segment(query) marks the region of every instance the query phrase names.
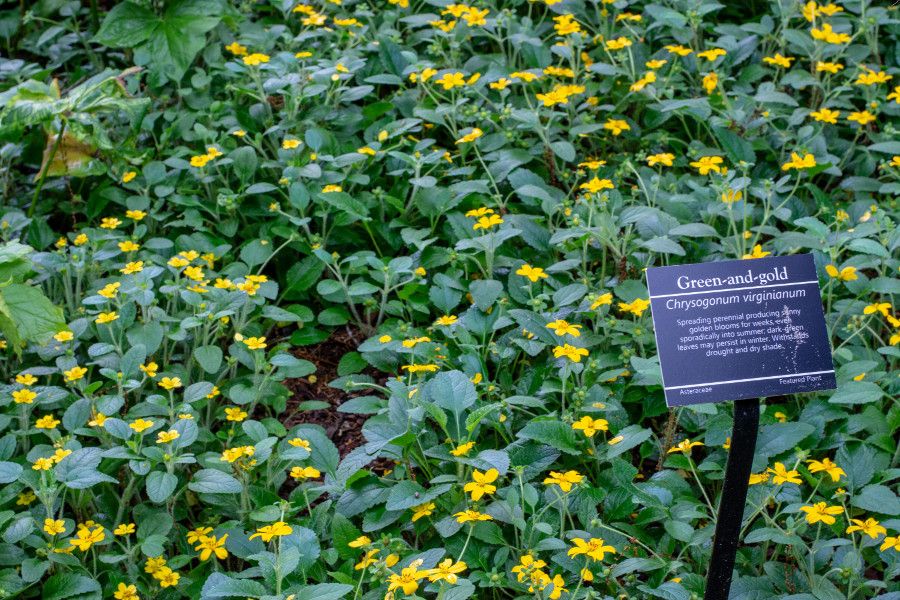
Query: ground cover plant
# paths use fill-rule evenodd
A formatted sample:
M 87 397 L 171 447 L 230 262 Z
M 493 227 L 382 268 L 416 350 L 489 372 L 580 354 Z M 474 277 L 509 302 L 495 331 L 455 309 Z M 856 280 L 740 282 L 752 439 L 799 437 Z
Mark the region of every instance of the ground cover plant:
M 279 2 L 45 0 L 0 11 L 0 178 L 0 596 L 34 598 L 260 598 L 306 600 L 430 598 L 652 598 L 694 600 L 702 596 L 732 423 L 729 405 L 701 405 L 669 411 L 664 404 L 643 269 L 649 266 L 799 253 L 816 256 L 839 385 L 837 390 L 765 402 L 732 594 L 737 598 L 894 599 L 900 595 L 900 445 L 897 197 L 900 190 L 898 7 L 889 2 L 516 0 L 467 4 L 420 0 Z

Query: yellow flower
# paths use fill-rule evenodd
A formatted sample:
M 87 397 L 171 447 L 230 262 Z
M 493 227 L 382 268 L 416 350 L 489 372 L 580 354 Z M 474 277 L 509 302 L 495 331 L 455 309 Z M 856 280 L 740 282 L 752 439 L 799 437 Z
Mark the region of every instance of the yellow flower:
M 77 246 L 81 246 L 85 244 L 89 241 L 89 239 L 87 235 L 83 233 L 80 234 L 74 238 L 73 243 Z
M 659 153 L 647 157 L 648 166 L 652 166 L 661 165 L 671 167 L 675 158 L 674 154 L 668 153 Z
M 834 32 L 832 26 L 827 23 L 823 23 L 821 29 L 811 28 L 810 33 L 814 40 L 823 41 L 829 44 L 836 44 L 834 45 L 846 44 L 851 41 L 851 37 L 847 34 Z
M 769 473 L 767 472 L 757 474 L 751 473 L 749 480 L 749 485 L 756 485 L 767 482 L 769 478 Z
M 121 285 L 119 282 L 114 282 L 105 286 L 96 293 L 101 296 L 108 299 L 112 299 L 116 296 Z
M 225 408 L 226 420 L 234 422 L 241 422 L 247 418 L 248 414 L 247 412 L 238 407 L 229 407 Z
M 618 119 L 612 119 L 610 118 L 604 123 L 603 128 L 612 132 L 613 136 L 619 136 L 622 132 L 630 130 L 630 125 L 626 121 Z
M 827 506 L 825 502 L 819 502 L 813 505 L 800 507 L 800 511 L 806 513 L 805 520 L 810 524 L 814 524 L 818 522 L 822 522 L 828 525 L 834 524 L 836 520 L 833 515 L 841 514 L 844 508 L 840 506 Z
M 119 536 L 123 536 L 132 534 L 136 532 L 136 527 L 135 523 L 124 523 L 117 526 L 113 531 L 114 535 Z
M 703 77 L 702 82 L 702 86 L 708 95 L 712 95 L 718 85 L 718 75 L 714 72 L 710 72 Z
M 139 369 L 149 377 L 151 378 L 155 378 L 159 367 L 155 362 L 151 361 L 151 362 L 139 366 Z
M 722 174 L 722 167 L 720 166 L 723 162 L 723 158 L 720 156 L 704 156 L 697 160 L 690 163 L 691 166 L 697 169 L 700 175 L 707 175 L 710 171 Z
M 372 541 L 368 536 L 362 535 L 347 544 L 350 548 L 358 548 L 370 545 Z
M 815 65 L 817 72 L 827 72 L 832 74 L 836 74 L 845 67 L 842 64 L 833 62 L 826 62 L 818 61 Z
M 637 298 L 630 303 L 619 302 L 618 307 L 621 311 L 633 314 L 638 317 L 640 317 L 646 309 L 650 307 L 650 301 L 642 298 Z
M 413 364 L 409 365 L 403 365 L 401 369 L 411 374 L 415 373 L 426 372 L 432 373 L 438 371 L 438 365 L 434 364 Z
M 627 38 L 623 36 L 617 37 L 619 38 L 611 39 L 606 41 L 605 46 L 607 50 L 615 51 L 623 49 L 631 46 L 632 42 Z
M 37 397 L 37 393 L 29 389 L 21 389 L 12 392 L 12 396 L 14 403 L 19 404 L 32 404 L 34 399 Z
M 208 560 L 211 556 L 215 556 L 218 560 L 224 560 L 229 556 L 228 552 L 224 546 L 229 534 L 225 534 L 218 538 L 211 536 L 203 536 L 198 540 L 199 544 L 193 550 L 200 552 L 199 560 L 204 561 Z
M 52 430 L 56 428 L 61 422 L 61 421 L 55 418 L 51 413 L 40 418 L 36 420 L 35 426 L 37 429 L 41 429 Z
M 616 553 L 615 548 L 606 544 L 602 538 L 591 538 L 589 541 L 581 538 L 573 538 L 571 542 L 575 545 L 566 552 L 569 557 L 574 557 L 580 555 L 585 555 L 596 561 L 602 561 L 607 553 L 612 554 Z
M 553 349 L 554 358 L 566 357 L 573 362 L 580 363 L 582 357 L 585 357 L 589 355 L 588 349 L 580 348 L 565 343 L 563 346 L 555 346 Z
M 472 477 L 473 481 L 466 483 L 464 487 L 464 492 L 470 493 L 472 501 L 478 501 L 485 495 L 491 495 L 496 491 L 497 487 L 491 484 L 497 480 L 499 472 L 493 468 L 483 473 L 477 470 L 473 470 Z
M 511 568 L 511 572 L 516 573 L 518 582 L 523 582 L 526 577 L 530 577 L 532 573 L 537 572 L 547 566 L 545 561 L 539 559 L 535 559 L 533 555 L 529 553 L 521 556 L 519 564 L 518 564 Z
M 489 88 L 496 90 L 502 90 L 506 88 L 512 81 L 506 78 L 501 78 L 496 81 L 489 83 Z
M 282 148 L 286 150 L 290 150 L 298 148 L 301 144 L 301 140 L 290 138 L 288 138 L 282 141 Z
M 254 53 L 249 55 L 242 58 L 243 64 L 250 66 L 257 66 L 264 63 L 268 63 L 270 59 L 270 56 L 260 53 Z
M 548 276 L 541 267 L 533 267 L 526 263 L 525 263 L 516 270 L 515 274 L 525 277 L 532 282 L 536 282 L 540 279 L 546 279 Z
M 407 567 L 403 568 L 399 574 L 393 573 L 388 577 L 388 594 L 392 596 L 392 592 L 399 589 L 406 595 L 412 595 L 418 588 L 418 581 L 426 577 L 429 571 L 419 571 L 418 568 L 423 563 L 422 558 L 414 561 Z
M 38 380 L 33 374 L 29 373 L 21 373 L 16 375 L 15 380 L 16 383 L 26 386 L 30 386 L 37 382 Z
M 493 518 L 489 515 L 472 510 L 466 510 L 454 514 L 458 523 L 462 523 L 493 520 Z
M 818 111 L 811 112 L 810 115 L 814 120 L 831 124 L 836 124 L 837 120 L 840 115 L 840 111 L 830 109 L 824 107 Z
M 781 167 L 782 171 L 787 171 L 793 169 L 801 169 L 812 168 L 817 165 L 814 155 L 807 153 L 801 158 L 799 154 L 795 152 L 791 152 L 791 160 L 785 163 Z
M 119 582 L 115 592 L 114 591 L 113 597 L 117 600 L 140 600 L 135 584 L 126 584 L 123 582 Z
M 454 324 L 458 321 L 458 317 L 454 315 L 445 315 L 440 317 L 433 323 L 437 326 L 449 326 Z
M 880 550 L 883 551 L 888 549 L 892 549 L 896 551 L 900 552 L 900 535 L 892 537 L 885 537 L 881 546 L 880 545 Z
M 151 575 L 154 575 L 166 566 L 166 561 L 161 555 L 160 557 L 148 558 L 145 563 L 145 572 Z
M 863 111 L 860 111 L 851 113 L 847 118 L 850 121 L 857 122 L 859 125 L 864 126 L 869 123 L 875 120 L 877 118 L 866 110 Z
M 885 317 L 888 317 L 892 308 L 892 304 L 886 302 L 884 303 L 874 303 L 866 306 L 863 311 L 863 315 L 868 315 L 878 313 Z
M 847 534 L 859 531 L 873 539 L 875 539 L 880 535 L 886 535 L 887 531 L 885 527 L 881 526 L 878 521 L 872 518 L 868 518 L 864 521 L 860 519 L 849 519 L 853 524 L 846 529 Z
M 473 440 L 468 442 L 457 445 L 454 449 L 450 451 L 450 454 L 457 457 L 466 456 L 476 444 Z
M 112 217 L 106 217 L 101 220 L 100 227 L 106 229 L 116 229 L 122 222 L 118 218 Z
M 673 453 L 680 452 L 686 455 L 690 455 L 692 451 L 692 448 L 705 445 L 701 442 L 697 441 L 690 441 L 689 439 L 685 439 L 680 442 L 676 445 L 668 449 L 667 452 L 669 454 Z
M 600 306 L 609 305 L 612 303 L 613 294 L 608 292 L 598 296 L 593 302 L 590 307 L 590 310 L 597 310 Z
M 568 335 L 575 337 L 579 337 L 580 335 L 579 329 L 583 326 L 576 324 L 571 324 L 562 319 L 557 319 L 557 320 L 547 324 L 546 327 L 554 331 L 555 334 L 559 336 Z
M 378 153 L 375 150 L 367 146 L 362 147 L 357 149 L 357 153 L 370 156 L 374 156 Z
M 492 215 L 480 217 L 477 222 L 473 226 L 473 230 L 489 229 L 495 226 L 503 223 L 505 221 L 499 215 L 495 214 L 490 214 Z
M 179 377 L 164 377 L 158 382 L 158 386 L 168 391 L 171 391 L 178 388 L 182 387 L 182 382 Z
M 126 217 L 135 221 L 139 221 L 145 218 L 147 214 L 146 212 L 139 210 L 126 210 Z
M 105 324 L 110 323 L 118 319 L 119 315 L 115 312 L 105 312 L 98 315 L 94 322 L 98 324 Z
M 587 182 L 580 185 L 579 188 L 593 194 L 608 189 L 614 189 L 614 186 L 610 179 L 600 179 L 596 177 Z
M 43 530 L 49 535 L 54 536 L 58 534 L 64 533 L 66 528 L 64 520 L 55 520 L 47 517 L 44 521 Z
M 290 535 L 293 531 L 292 527 L 285 522 L 281 521 L 277 521 L 271 525 L 258 528 L 255 533 L 248 537 L 251 540 L 259 536 L 262 540 L 262 541 L 267 543 L 275 537 Z
M 786 69 L 791 67 L 791 63 L 796 59 L 793 57 L 787 57 L 777 52 L 774 56 L 767 56 L 762 59 L 764 63 L 782 67 Z
M 247 48 L 235 41 L 230 44 L 225 46 L 225 49 L 235 56 L 243 56 L 247 54 Z
M 162 588 L 177 586 L 180 579 L 180 574 L 174 571 L 167 566 L 164 566 L 153 575 L 157 580 Z
M 142 419 L 144 418 L 138 418 L 128 425 L 130 428 L 137 433 L 141 433 L 154 425 L 153 421 Z
M 856 268 L 851 266 L 845 267 L 839 270 L 835 265 L 831 264 L 825 266 L 826 273 L 829 277 L 838 279 L 844 281 L 852 281 L 857 280 Z
M 309 441 L 298 437 L 288 440 L 288 444 L 294 447 L 299 447 L 311 452 L 311 446 Z
M 132 274 L 142 272 L 144 263 L 142 261 L 135 261 L 126 263 L 125 267 L 119 270 L 124 274 Z
M 293 466 L 290 472 L 291 477 L 298 480 L 304 479 L 317 479 L 321 474 L 319 470 L 310 466 L 303 467 L 297 466 Z
M 32 465 L 32 469 L 38 471 L 44 471 L 48 470 L 53 467 L 54 463 L 52 459 L 50 458 L 41 457 L 36 459 Z
M 119 249 L 123 252 L 131 252 L 136 251 L 140 249 L 140 245 L 130 240 L 126 240 L 118 243 Z
M 594 419 L 587 415 L 582 417 L 579 421 L 574 422 L 572 425 L 572 430 L 581 430 L 586 437 L 592 437 L 597 431 L 608 431 L 608 422 L 604 419 Z
M 722 202 L 728 204 L 732 204 L 741 200 L 743 196 L 743 192 L 740 190 L 736 190 L 729 188 L 722 192 L 721 198 Z
M 62 343 L 70 341 L 74 339 L 74 334 L 70 331 L 65 330 L 58 332 L 53 336 L 55 340 Z
M 744 259 L 756 259 L 765 257 L 770 255 L 771 253 L 767 251 L 763 251 L 761 245 L 757 244 L 753 248 L 751 253 L 745 254 L 741 257 Z
M 444 90 L 448 90 L 465 85 L 465 78 L 463 73 L 459 72 L 454 72 L 452 73 L 446 73 L 439 78 L 435 82 L 443 87 Z
M 365 553 L 359 563 L 357 563 L 354 567 L 355 570 L 362 570 L 367 568 L 373 564 L 377 562 L 376 556 L 380 551 L 380 549 L 376 548 L 370 550 Z
M 180 437 L 179 431 L 173 429 L 171 430 L 158 432 L 156 442 L 158 444 L 166 444 L 172 442 Z
M 480 128 L 474 127 L 471 132 L 456 140 L 457 145 L 465 143 L 469 143 L 474 141 L 482 136 L 483 132 Z
M 870 86 L 882 83 L 887 83 L 892 77 L 892 76 L 882 71 L 875 71 L 863 66 L 862 68 L 863 72 L 859 74 L 857 79 L 854 83 L 858 85 L 866 86 Z
M 138 174 L 134 171 L 128 171 L 122 175 L 121 182 L 124 184 L 126 184 L 133 180 L 137 175 Z
M 79 549 L 80 551 L 85 552 L 90 549 L 92 545 L 102 542 L 105 538 L 103 527 L 99 526 L 93 529 L 83 528 L 79 528 L 74 537 L 69 540 L 70 545 Z
M 414 512 L 410 521 L 414 522 L 426 516 L 430 516 L 432 514 L 436 507 L 435 503 L 431 502 L 428 502 L 415 506 L 411 509 Z
M 807 460 L 808 466 L 810 473 L 826 472 L 831 478 L 833 482 L 838 482 L 841 476 L 847 476 L 844 470 L 826 457 L 821 460 L 823 461 L 811 460 Z
M 543 480 L 543 485 L 558 485 L 563 492 L 567 493 L 571 490 L 573 486 L 582 482 L 584 477 L 574 470 L 570 470 L 562 474 L 561 472 L 551 471 L 548 477 Z
M 799 474 L 796 470 L 787 470 L 783 463 L 779 462 L 775 462 L 774 468 L 768 468 L 766 473 L 771 473 L 773 476 L 773 482 L 777 485 L 788 483 L 801 484 L 802 480 L 800 479 Z
M 570 14 L 565 14 L 552 18 L 555 21 L 554 28 L 559 36 L 564 36 L 571 35 L 582 32 L 580 23 L 574 20 L 574 15 Z
M 697 53 L 697 56 L 705 59 L 709 62 L 713 62 L 718 58 L 726 55 L 727 54 L 726 50 L 719 48 L 714 48 L 709 50 L 700 52 Z
M 455 563 L 453 558 L 447 558 L 437 565 L 437 567 L 426 571 L 428 578 L 430 582 L 445 581 L 452 585 L 456 584 L 458 580 L 457 575 L 467 569 L 466 563 L 462 561 L 456 561 Z

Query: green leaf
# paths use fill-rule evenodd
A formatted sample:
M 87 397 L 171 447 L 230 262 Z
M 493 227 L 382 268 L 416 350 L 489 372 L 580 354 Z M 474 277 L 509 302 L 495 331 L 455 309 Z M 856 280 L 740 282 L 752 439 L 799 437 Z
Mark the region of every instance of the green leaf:
M 448 429 L 450 435 L 457 439 L 464 437 L 465 425 L 464 413 L 470 407 L 474 405 L 478 397 L 475 387 L 466 375 L 460 371 L 439 372 L 423 389 L 423 397 L 441 408 L 448 410 L 451 416 Z
M 326 583 L 315 585 L 302 587 L 297 589 L 294 595 L 294 600 L 338 600 L 351 592 L 355 587 L 348 584 Z
M 755 154 L 751 143 L 743 137 L 729 129 L 720 127 L 712 130 L 729 159 L 734 162 L 744 161 L 750 163 L 755 162 Z
M 869 511 L 893 516 L 900 515 L 900 498 L 889 488 L 883 485 L 874 484 L 867 486 L 859 493 L 852 496 L 851 501 L 852 505 L 865 510 Z
M 353 220 L 369 220 L 367 207 L 361 202 L 344 192 L 330 192 L 328 193 L 319 193 L 318 196 L 323 201 L 339 211 L 353 217 Z
M 44 342 L 57 332 L 66 327 L 62 309 L 56 306 L 45 296 L 40 288 L 23 284 L 11 284 L 0 289 L 0 330 L 9 341 L 15 343 L 33 342 L 37 343 Z
M 237 597 L 250 597 L 257 598 L 266 594 L 266 588 L 259 582 L 248 579 L 239 579 L 220 573 L 212 573 L 207 579 L 201 590 L 201 599 L 211 599 Z
M 75 598 L 79 600 L 101 599 L 101 586 L 96 580 L 82 575 L 70 574 L 56 574 L 45 581 L 42 586 L 42 599 L 47 600 L 59 600 Z
M 581 450 L 578 446 L 575 432 L 566 424 L 552 418 L 538 418 L 528 423 L 523 429 L 518 432 L 517 437 L 536 441 L 550 446 L 565 453 L 576 455 L 581 454 Z
M 876 384 L 872 382 L 860 381 L 851 381 L 840 385 L 834 394 L 829 398 L 829 402 L 833 404 L 845 404 L 849 405 L 870 403 L 879 400 L 884 394 L 883 390 Z
M 2 461 L 0 464 L 0 484 L 7 484 L 16 480 L 22 472 L 23 470 L 22 466 L 16 463 L 6 461 Z
M 216 374 L 221 365 L 223 357 L 223 351 L 217 346 L 208 345 L 199 347 L 194 350 L 193 357 L 205 372 L 209 374 Z
M 172 494 L 177 486 L 178 480 L 174 474 L 160 471 L 153 471 L 147 476 L 146 485 L 147 494 L 150 500 L 156 503 L 161 503 L 167 500 Z
M 215 469 L 202 469 L 195 474 L 187 487 L 191 490 L 200 493 L 239 493 L 242 489 L 241 483 L 231 475 L 222 471 Z
M 153 33 L 160 21 L 152 11 L 142 6 L 126 1 L 116 5 L 108 12 L 94 39 L 101 44 L 112 47 L 118 47 L 133 48 L 148 39 Z

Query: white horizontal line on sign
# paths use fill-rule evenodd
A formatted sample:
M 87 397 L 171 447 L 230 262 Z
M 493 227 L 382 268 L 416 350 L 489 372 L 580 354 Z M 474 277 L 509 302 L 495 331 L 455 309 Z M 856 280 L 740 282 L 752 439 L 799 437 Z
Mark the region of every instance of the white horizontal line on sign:
M 735 380 L 717 381 L 704 383 L 665 387 L 666 390 L 670 390 L 697 387 L 738 383 L 776 379 L 814 375 L 833 373 L 836 371 L 830 370 L 800 373 L 793 373 L 770 376 Z
M 778 284 L 721 289 L 679 293 L 656 295 L 650 295 L 650 299 L 702 294 L 739 291 L 759 289 L 765 289 L 777 287 L 813 284 L 818 284 L 818 280 L 811 280 L 809 281 L 795 282 Z

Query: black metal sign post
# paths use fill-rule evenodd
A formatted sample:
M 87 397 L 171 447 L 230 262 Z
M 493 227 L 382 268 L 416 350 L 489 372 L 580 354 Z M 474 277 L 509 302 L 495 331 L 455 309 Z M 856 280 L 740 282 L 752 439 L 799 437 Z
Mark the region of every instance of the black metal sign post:
M 733 571 L 742 523 L 759 426 L 759 399 L 743 399 L 735 402 L 734 411 L 734 425 L 716 524 L 710 569 L 708 574 L 704 600 L 728 600 Z

